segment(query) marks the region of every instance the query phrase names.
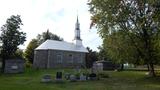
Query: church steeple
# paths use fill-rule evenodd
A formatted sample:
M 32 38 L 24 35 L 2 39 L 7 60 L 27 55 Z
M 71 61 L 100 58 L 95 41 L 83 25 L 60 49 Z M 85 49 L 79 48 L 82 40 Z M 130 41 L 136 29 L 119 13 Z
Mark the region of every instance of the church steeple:
M 77 20 L 75 26 L 75 38 L 73 39 L 81 40 L 80 35 L 80 24 L 78 18 L 78 14 L 77 16 Z
M 78 16 L 77 14 L 77 19 L 75 25 L 75 30 L 74 43 L 78 46 L 82 46 L 82 41 L 80 35 L 80 25 L 78 17 Z

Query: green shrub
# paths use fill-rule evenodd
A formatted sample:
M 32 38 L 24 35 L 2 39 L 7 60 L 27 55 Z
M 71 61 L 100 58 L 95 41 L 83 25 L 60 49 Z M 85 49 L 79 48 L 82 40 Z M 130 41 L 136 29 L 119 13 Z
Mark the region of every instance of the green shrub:
M 76 79 L 80 79 L 80 73 L 76 73 L 76 75 L 75 73 Z
M 25 65 L 26 68 L 31 68 L 32 66 L 32 64 L 28 62 L 26 62 Z
M 156 76 L 160 76 L 160 71 L 156 71 L 155 74 L 156 72 Z

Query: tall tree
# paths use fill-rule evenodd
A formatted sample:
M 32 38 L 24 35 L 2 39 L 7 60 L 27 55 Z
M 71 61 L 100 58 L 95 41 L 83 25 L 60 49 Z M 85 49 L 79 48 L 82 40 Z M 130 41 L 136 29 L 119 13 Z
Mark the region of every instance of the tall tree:
M 137 62 L 138 59 L 140 59 L 137 54 L 137 50 L 136 52 L 134 45 L 133 47 L 130 39 L 130 38 L 126 36 L 124 32 L 122 31 L 118 31 L 114 32 L 106 37 L 103 41 L 103 47 L 105 52 L 106 50 L 106 54 L 104 55 L 106 55 L 112 60 L 116 63 L 117 63 L 121 64 L 122 68 L 121 66 L 121 70 L 123 70 L 123 64 L 126 63 L 138 64 L 141 62 L 139 61 Z
M 49 28 L 46 33 L 44 35 L 44 40 L 51 39 L 51 33 L 49 32 Z
M 17 49 L 13 58 L 24 59 L 23 52 L 23 50 L 21 49 Z
M 86 66 L 87 68 L 91 68 L 94 62 L 99 60 L 98 59 L 97 53 L 98 52 L 94 51 L 88 47 L 87 48 L 88 52 L 86 56 Z
M 4 24 L 1 28 L 2 33 L 1 34 L 1 39 L 3 44 L 2 47 L 2 69 L 4 69 L 5 61 L 5 59 L 13 58 L 15 55 L 16 50 L 17 50 L 19 45 L 24 43 L 26 40 L 25 41 L 26 37 L 26 33 L 22 32 L 20 28 L 20 27 L 22 24 L 23 26 L 22 21 L 20 17 L 20 15 L 14 16 L 16 15 L 12 15 L 11 17 L 7 19 L 6 24 Z
M 160 51 L 158 51 L 159 45 L 157 45 L 157 41 L 159 40 L 160 24 L 159 22 L 160 20 L 160 1 L 158 0 L 90 0 L 88 4 L 89 4 L 90 8 L 90 11 L 92 15 L 92 22 L 91 26 L 95 24 L 99 30 L 100 34 L 101 35 L 103 39 L 107 37 L 106 36 L 113 33 L 113 31 L 121 31 L 125 32 L 125 35 L 129 37 L 132 43 L 132 47 L 133 45 L 136 51 L 137 51 L 140 58 L 149 65 L 150 69 L 150 74 L 151 76 L 155 76 L 154 67 L 154 63 L 155 65 L 158 61 L 159 54 L 158 54 Z
M 34 55 L 34 49 L 38 47 L 39 43 L 38 45 L 38 40 L 36 39 L 32 39 L 29 43 L 24 53 L 24 56 L 27 61 L 31 63 L 33 63 Z
M 55 34 L 54 34 L 50 32 L 49 31 L 48 29 L 47 32 L 43 32 L 42 34 L 38 34 L 36 38 L 37 38 L 39 44 L 40 44 L 47 40 L 48 39 L 52 40 L 63 41 L 63 38 L 60 37 Z
M 41 44 L 48 39 L 53 40 L 63 41 L 63 39 L 55 34 L 54 34 L 50 32 L 49 31 L 48 29 L 47 32 L 43 32 L 42 34 L 38 34 L 36 38 L 37 39 L 32 39 L 28 45 L 24 53 L 24 56 L 27 61 L 32 64 L 33 62 L 34 56 L 34 52 L 35 48 L 36 48 Z
M 106 53 L 107 49 L 106 51 L 103 45 L 101 46 L 99 46 L 98 49 L 99 50 L 98 55 L 98 60 L 109 60 L 108 56 L 107 55 L 107 51 Z

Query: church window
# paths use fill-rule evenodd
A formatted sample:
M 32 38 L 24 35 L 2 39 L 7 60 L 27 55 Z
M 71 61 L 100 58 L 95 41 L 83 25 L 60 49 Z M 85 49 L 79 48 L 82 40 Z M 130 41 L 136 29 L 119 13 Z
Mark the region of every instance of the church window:
M 71 54 L 69 54 L 69 63 L 73 63 L 73 55 Z
M 82 56 L 83 55 L 79 54 L 77 60 L 78 63 L 82 63 Z
M 57 57 L 57 63 L 62 63 L 62 54 L 58 54 Z

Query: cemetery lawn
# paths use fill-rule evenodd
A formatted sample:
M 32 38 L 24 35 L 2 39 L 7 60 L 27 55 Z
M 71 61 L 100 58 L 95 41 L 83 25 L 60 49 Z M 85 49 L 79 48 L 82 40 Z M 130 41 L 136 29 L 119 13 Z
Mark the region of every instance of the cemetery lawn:
M 74 82 L 65 81 L 62 83 L 41 83 L 41 77 L 45 74 L 51 74 L 54 80 L 55 75 L 57 70 L 56 69 L 42 70 L 36 70 L 28 69 L 24 72 L 26 73 L 18 74 L 0 74 L 0 90 L 160 90 L 160 77 L 150 78 L 152 77 L 148 77 L 144 74 L 147 72 L 141 71 L 121 71 L 123 72 L 106 71 L 105 73 L 109 74 L 110 77 L 108 78 L 102 79 L 95 81 Z M 67 69 L 63 71 L 66 72 L 70 72 L 73 70 L 67 70 Z

